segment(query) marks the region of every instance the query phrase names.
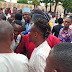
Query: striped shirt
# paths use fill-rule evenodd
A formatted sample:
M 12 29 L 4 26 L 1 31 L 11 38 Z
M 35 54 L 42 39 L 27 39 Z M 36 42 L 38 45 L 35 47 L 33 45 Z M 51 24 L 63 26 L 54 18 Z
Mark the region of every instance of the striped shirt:
M 44 69 L 46 65 L 46 59 L 48 56 L 51 49 L 47 42 L 48 41 L 45 41 L 36 48 L 34 50 L 32 53 L 29 63 L 29 72 L 44 72 Z

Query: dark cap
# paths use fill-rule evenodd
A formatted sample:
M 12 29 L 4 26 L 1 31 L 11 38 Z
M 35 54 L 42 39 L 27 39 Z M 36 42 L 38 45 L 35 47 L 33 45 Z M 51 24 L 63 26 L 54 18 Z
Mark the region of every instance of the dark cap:
M 43 15 L 39 14 L 33 14 L 32 19 L 31 17 L 31 21 L 35 21 L 37 19 L 45 19 L 46 21 L 46 19 Z
M 31 13 L 32 14 L 42 14 L 43 15 L 44 14 L 43 11 L 38 8 L 36 8 L 32 10 Z
M 49 22 L 51 18 L 48 14 L 47 12 L 43 12 L 45 13 L 43 14 L 47 21 Z

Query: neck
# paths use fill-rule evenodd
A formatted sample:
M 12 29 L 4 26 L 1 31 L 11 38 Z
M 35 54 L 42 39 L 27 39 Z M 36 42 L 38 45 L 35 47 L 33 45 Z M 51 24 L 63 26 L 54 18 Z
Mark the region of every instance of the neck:
M 37 47 L 45 41 L 45 39 L 40 39 L 42 40 L 38 39 L 37 40 L 34 44 L 35 44 L 35 47 Z M 39 41 L 38 42 L 38 40 L 39 40 Z
M 5 43 L 0 43 L 0 49 L 1 47 L 0 52 L 1 53 L 12 53 L 13 52 L 11 48 L 10 50 L 10 45 L 4 44 Z

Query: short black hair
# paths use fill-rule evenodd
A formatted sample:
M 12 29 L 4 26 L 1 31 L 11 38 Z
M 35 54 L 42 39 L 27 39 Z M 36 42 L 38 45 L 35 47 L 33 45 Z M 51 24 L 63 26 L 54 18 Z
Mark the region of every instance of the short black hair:
M 17 8 L 15 7 L 12 8 L 17 10 Z
M 64 43 L 60 43 L 55 46 L 54 46 L 53 50 L 52 55 L 53 58 L 56 63 L 53 64 L 54 68 L 60 72 L 62 72 L 60 69 L 61 67 L 63 70 L 63 72 L 68 72 L 72 72 L 72 43 L 66 42 L 62 42 Z
M 48 38 L 49 33 L 50 35 L 51 29 L 51 28 L 47 21 L 48 20 L 42 19 L 36 19 L 34 22 L 34 26 L 35 26 L 40 29 L 40 30 L 43 34 L 43 38 L 45 39 Z
M 20 20 L 21 22 L 22 18 L 22 14 L 20 13 L 16 13 L 15 16 L 15 20 Z
M 62 24 L 63 22 L 63 18 L 59 18 L 58 21 L 59 24 Z

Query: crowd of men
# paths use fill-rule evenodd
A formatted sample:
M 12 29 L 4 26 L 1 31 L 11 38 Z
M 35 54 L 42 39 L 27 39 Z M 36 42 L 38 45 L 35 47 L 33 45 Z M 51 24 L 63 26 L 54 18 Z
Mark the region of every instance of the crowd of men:
M 32 11 L 28 8 L 23 8 L 23 10 L 17 10 L 16 6 L 15 8 L 14 6 L 12 13 L 10 9 L 11 8 L 6 8 L 4 13 L 2 8 L 0 8 L 0 72 L 71 72 L 72 70 L 72 59 L 72 40 L 72 14 L 68 15 L 65 19 L 64 21 L 63 18 L 59 17 L 58 16 L 57 14 L 55 15 L 53 24 L 52 25 L 50 21 L 51 19 L 50 14 L 48 12 L 44 12 L 38 8 L 33 9 Z

